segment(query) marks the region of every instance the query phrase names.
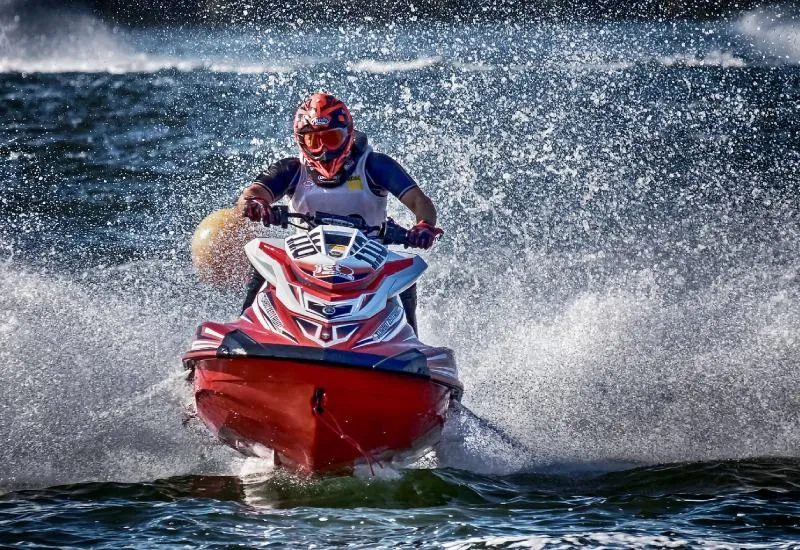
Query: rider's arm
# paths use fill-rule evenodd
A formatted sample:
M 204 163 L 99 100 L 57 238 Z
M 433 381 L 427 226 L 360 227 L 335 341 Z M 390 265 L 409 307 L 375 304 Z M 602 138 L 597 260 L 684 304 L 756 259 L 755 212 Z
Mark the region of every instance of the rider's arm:
M 414 213 L 418 222 L 424 221 L 435 227 L 437 219 L 437 213 L 435 207 L 429 197 L 418 187 L 415 187 L 404 194 L 400 200 L 407 207 Z
M 435 226 L 437 218 L 436 210 L 432 202 L 400 164 L 386 154 L 372 152 L 366 162 L 366 173 L 372 192 L 385 195 L 387 191 L 395 196 L 414 213 L 418 222 L 425 221 Z
M 266 171 L 259 174 L 252 183 L 242 193 L 237 202 L 237 207 L 242 213 L 246 199 L 259 198 L 271 203 L 279 199 L 284 195 L 292 193 L 296 184 L 296 180 L 299 173 L 300 164 L 298 158 L 287 158 L 272 164 Z

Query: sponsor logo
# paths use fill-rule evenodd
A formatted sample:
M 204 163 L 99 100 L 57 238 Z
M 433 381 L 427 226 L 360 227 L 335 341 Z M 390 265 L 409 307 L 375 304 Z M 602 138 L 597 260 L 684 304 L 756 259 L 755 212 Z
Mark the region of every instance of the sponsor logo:
M 327 178 L 320 174 L 314 171 L 314 177 L 319 184 L 324 187 L 336 187 L 341 183 L 338 176 L 334 176 L 333 178 Z
M 358 176 L 354 176 L 347 179 L 346 183 L 348 191 L 356 191 L 361 190 L 363 186 L 362 183 L 362 179 Z
M 327 117 L 321 116 L 323 117 L 315 117 L 310 120 L 311 125 L 315 126 L 328 125 L 331 121 L 329 117 Z
M 326 306 L 322 308 L 322 313 L 327 316 L 330 316 L 335 314 L 337 309 L 333 306 L 329 305 Z
M 322 279 L 339 277 L 351 281 L 355 279 L 353 270 L 348 267 L 335 264 L 316 264 L 313 274 L 314 278 Z
M 404 316 L 404 311 L 402 307 L 396 307 L 383 322 L 374 333 L 373 338 L 374 340 L 379 341 L 383 339 L 400 319 L 403 314 Z
M 330 248 L 328 255 L 334 258 L 341 258 L 344 254 L 347 249 L 347 247 L 343 245 L 335 245 Z

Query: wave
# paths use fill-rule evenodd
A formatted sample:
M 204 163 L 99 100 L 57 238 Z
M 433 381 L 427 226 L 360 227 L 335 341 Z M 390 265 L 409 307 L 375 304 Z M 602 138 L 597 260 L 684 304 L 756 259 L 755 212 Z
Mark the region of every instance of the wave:
M 240 32 L 217 38 L 200 29 L 184 31 L 180 39 L 159 37 L 156 31 L 131 31 L 112 26 L 86 12 L 52 10 L 41 12 L 27 11 L 15 14 L 7 9 L 0 13 L 0 74 L 101 73 L 120 74 L 168 71 L 244 74 L 291 74 L 321 66 L 350 72 L 376 75 L 417 71 L 438 67 L 467 73 L 482 72 L 535 72 L 543 70 L 565 70 L 579 72 L 610 72 L 652 66 L 704 68 L 708 67 L 741 68 L 761 61 L 744 58 L 741 54 L 713 48 L 704 53 L 660 55 L 651 52 L 617 51 L 617 47 L 587 43 L 578 50 L 557 48 L 551 51 L 543 50 L 538 42 L 547 43 L 547 36 L 535 38 L 531 44 L 540 57 L 533 59 L 513 55 L 498 57 L 490 52 L 484 53 L 452 48 L 438 55 L 399 55 L 399 59 L 373 58 L 365 51 L 359 52 L 346 42 L 326 49 L 323 55 L 308 56 L 302 44 L 293 44 L 289 38 L 252 38 Z M 797 29 L 789 23 L 763 21 L 766 17 L 761 12 L 748 15 L 739 24 L 739 32 L 748 36 L 759 33 L 759 42 L 779 42 L 793 52 L 796 60 L 800 52 Z M 644 48 L 647 44 L 633 44 L 634 48 Z M 219 48 L 219 42 L 228 43 L 229 47 Z
M 459 427 L 453 445 L 446 445 L 441 464 L 479 472 L 498 473 L 517 471 L 558 463 L 606 463 L 608 468 L 625 462 L 642 464 L 767 456 L 796 456 L 800 449 L 800 431 L 796 426 L 800 400 L 786 389 L 800 385 L 800 343 L 795 336 L 800 330 L 796 291 L 769 288 L 770 284 L 731 275 L 730 279 L 675 301 L 636 290 L 621 280 L 609 282 L 606 291 L 580 293 L 548 315 L 540 311 L 527 314 L 516 304 L 535 305 L 537 289 L 511 282 L 505 290 L 513 301 L 497 304 L 490 300 L 470 300 L 467 304 L 439 303 L 420 312 L 423 334 L 447 334 L 451 346 L 457 349 L 466 391 L 464 403 L 521 443 L 519 447 L 468 423 Z M 787 283 L 796 277 L 796 268 L 776 270 L 761 266 L 753 268 L 759 275 Z
M 703 56 L 699 56 L 688 54 L 684 54 L 669 56 L 663 56 L 656 58 L 657 62 L 666 67 L 710 67 L 733 68 L 740 68 L 748 66 L 748 63 L 740 57 L 728 52 L 717 51 L 713 51 Z
M 33 74 L 83 73 L 129 74 L 134 73 L 156 73 L 162 71 L 229 73 L 238 74 L 282 74 L 296 71 L 297 67 L 287 64 L 258 64 L 243 62 L 214 61 L 156 57 L 143 54 L 101 59 L 83 59 L 68 57 L 63 58 L 51 57 L 44 59 L 0 59 L 0 73 Z
M 727 548 L 736 547 L 745 550 L 767 550 L 778 547 L 789 548 L 794 541 L 790 537 L 766 543 L 737 543 L 733 545 L 725 538 L 716 539 L 708 536 L 694 537 L 687 535 L 679 536 L 674 534 L 652 535 L 632 533 L 621 531 L 582 531 L 574 534 L 554 535 L 498 536 L 476 536 L 441 544 L 444 550 L 474 550 L 488 548 L 534 548 L 538 549 L 555 548 L 574 548 L 585 547 L 641 549 L 646 550 L 661 548 L 686 548 L 690 547 L 715 548 Z
M 151 70 L 159 64 L 153 64 L 127 44 L 114 28 L 110 27 L 88 13 L 70 10 L 60 10 L 46 7 L 39 10 L 25 10 L 12 2 L 0 12 L 0 43 L 3 53 L 0 57 L 0 72 L 71 72 L 124 71 L 133 65 Z
M 346 66 L 349 70 L 357 72 L 380 73 L 406 72 L 428 68 L 440 63 L 442 61 L 440 57 L 423 57 L 411 60 L 383 61 L 368 59 L 347 63 Z
M 40 10 L 22 10 L 12 4 L 0 13 L 0 73 L 108 73 L 112 74 L 145 73 L 172 70 L 184 72 L 199 71 L 245 74 L 283 73 L 292 71 L 310 62 L 302 59 L 293 63 L 256 62 L 249 60 L 231 60 L 224 58 L 156 54 L 142 49 L 130 33 L 109 25 L 89 13 L 73 10 L 44 9 Z
M 572 292 L 565 275 L 584 262 L 603 264 L 603 259 L 520 252 L 514 263 L 525 272 L 511 278 L 504 261 L 486 265 L 482 246 L 471 242 L 467 248 L 438 254 L 423 282 L 419 318 L 423 339 L 455 348 L 466 390 L 465 403 L 511 437 L 501 437 L 468 418 L 454 417 L 446 429 L 433 465 L 490 474 L 566 469 L 617 470 L 643 464 L 772 456 L 798 456 L 800 396 L 791 389 L 800 386 L 800 314 L 796 264 L 731 266 L 711 285 L 673 298 L 659 290 L 648 270 L 624 270 L 597 289 Z M 0 449 L 5 489 L 89 480 L 137 481 L 189 474 L 237 474 L 245 464 L 234 452 L 218 445 L 198 423 L 182 426 L 183 407 L 191 401 L 190 389 L 183 380 L 179 358 L 200 319 L 232 319 L 240 295 L 197 286 L 187 264 L 177 260 L 143 261 L 66 276 L 20 267 L 21 255 L 0 265 L 0 433 L 6 443 Z M 504 248 L 490 245 L 488 254 L 501 254 Z
M 164 71 L 193 72 L 205 72 L 225 74 L 290 74 L 327 62 L 323 59 L 314 64 L 276 63 L 255 63 L 250 61 L 195 59 L 156 56 L 142 53 L 90 59 L 69 56 L 65 57 L 53 56 L 39 59 L 23 58 L 0 58 L 0 73 L 13 74 L 101 73 L 114 75 L 142 73 L 156 73 Z M 456 60 L 450 61 L 439 58 L 421 58 L 412 60 L 382 61 L 367 59 L 345 63 L 340 66 L 352 73 L 383 74 L 411 72 L 438 66 L 451 67 L 465 73 L 509 71 L 516 73 L 535 72 L 545 69 L 552 70 L 566 70 L 585 73 L 622 71 L 653 64 L 670 67 L 703 68 L 707 67 L 740 68 L 753 65 L 742 58 L 726 52 L 712 52 L 704 56 L 686 55 L 658 56 L 642 62 L 624 61 L 597 62 L 553 61 L 541 65 L 531 64 L 514 64 L 466 63 Z

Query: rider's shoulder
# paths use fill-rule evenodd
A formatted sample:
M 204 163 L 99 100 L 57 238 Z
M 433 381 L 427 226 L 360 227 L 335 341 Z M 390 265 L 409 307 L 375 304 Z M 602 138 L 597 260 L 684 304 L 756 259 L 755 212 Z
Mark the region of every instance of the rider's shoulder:
M 287 157 L 276 161 L 269 165 L 265 170 L 261 172 L 260 176 L 266 176 L 275 177 L 293 174 L 300 168 L 301 162 L 299 158 L 295 157 Z
M 285 157 L 273 163 L 273 166 L 279 167 L 280 169 L 287 170 L 295 170 L 301 166 L 301 160 L 297 157 Z
M 386 153 L 373 151 L 366 160 L 366 169 L 375 175 L 389 173 L 396 171 L 402 171 L 402 168 L 399 163 Z

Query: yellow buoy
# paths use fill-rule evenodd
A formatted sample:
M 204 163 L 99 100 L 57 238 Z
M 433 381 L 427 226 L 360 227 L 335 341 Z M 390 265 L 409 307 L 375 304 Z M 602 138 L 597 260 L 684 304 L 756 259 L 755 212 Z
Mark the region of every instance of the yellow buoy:
M 215 211 L 202 220 L 195 231 L 191 243 L 192 262 L 201 281 L 210 284 L 234 287 L 242 286 L 248 277 L 249 264 L 243 248 L 246 243 L 257 236 L 254 224 L 243 218 L 236 208 L 227 208 Z

